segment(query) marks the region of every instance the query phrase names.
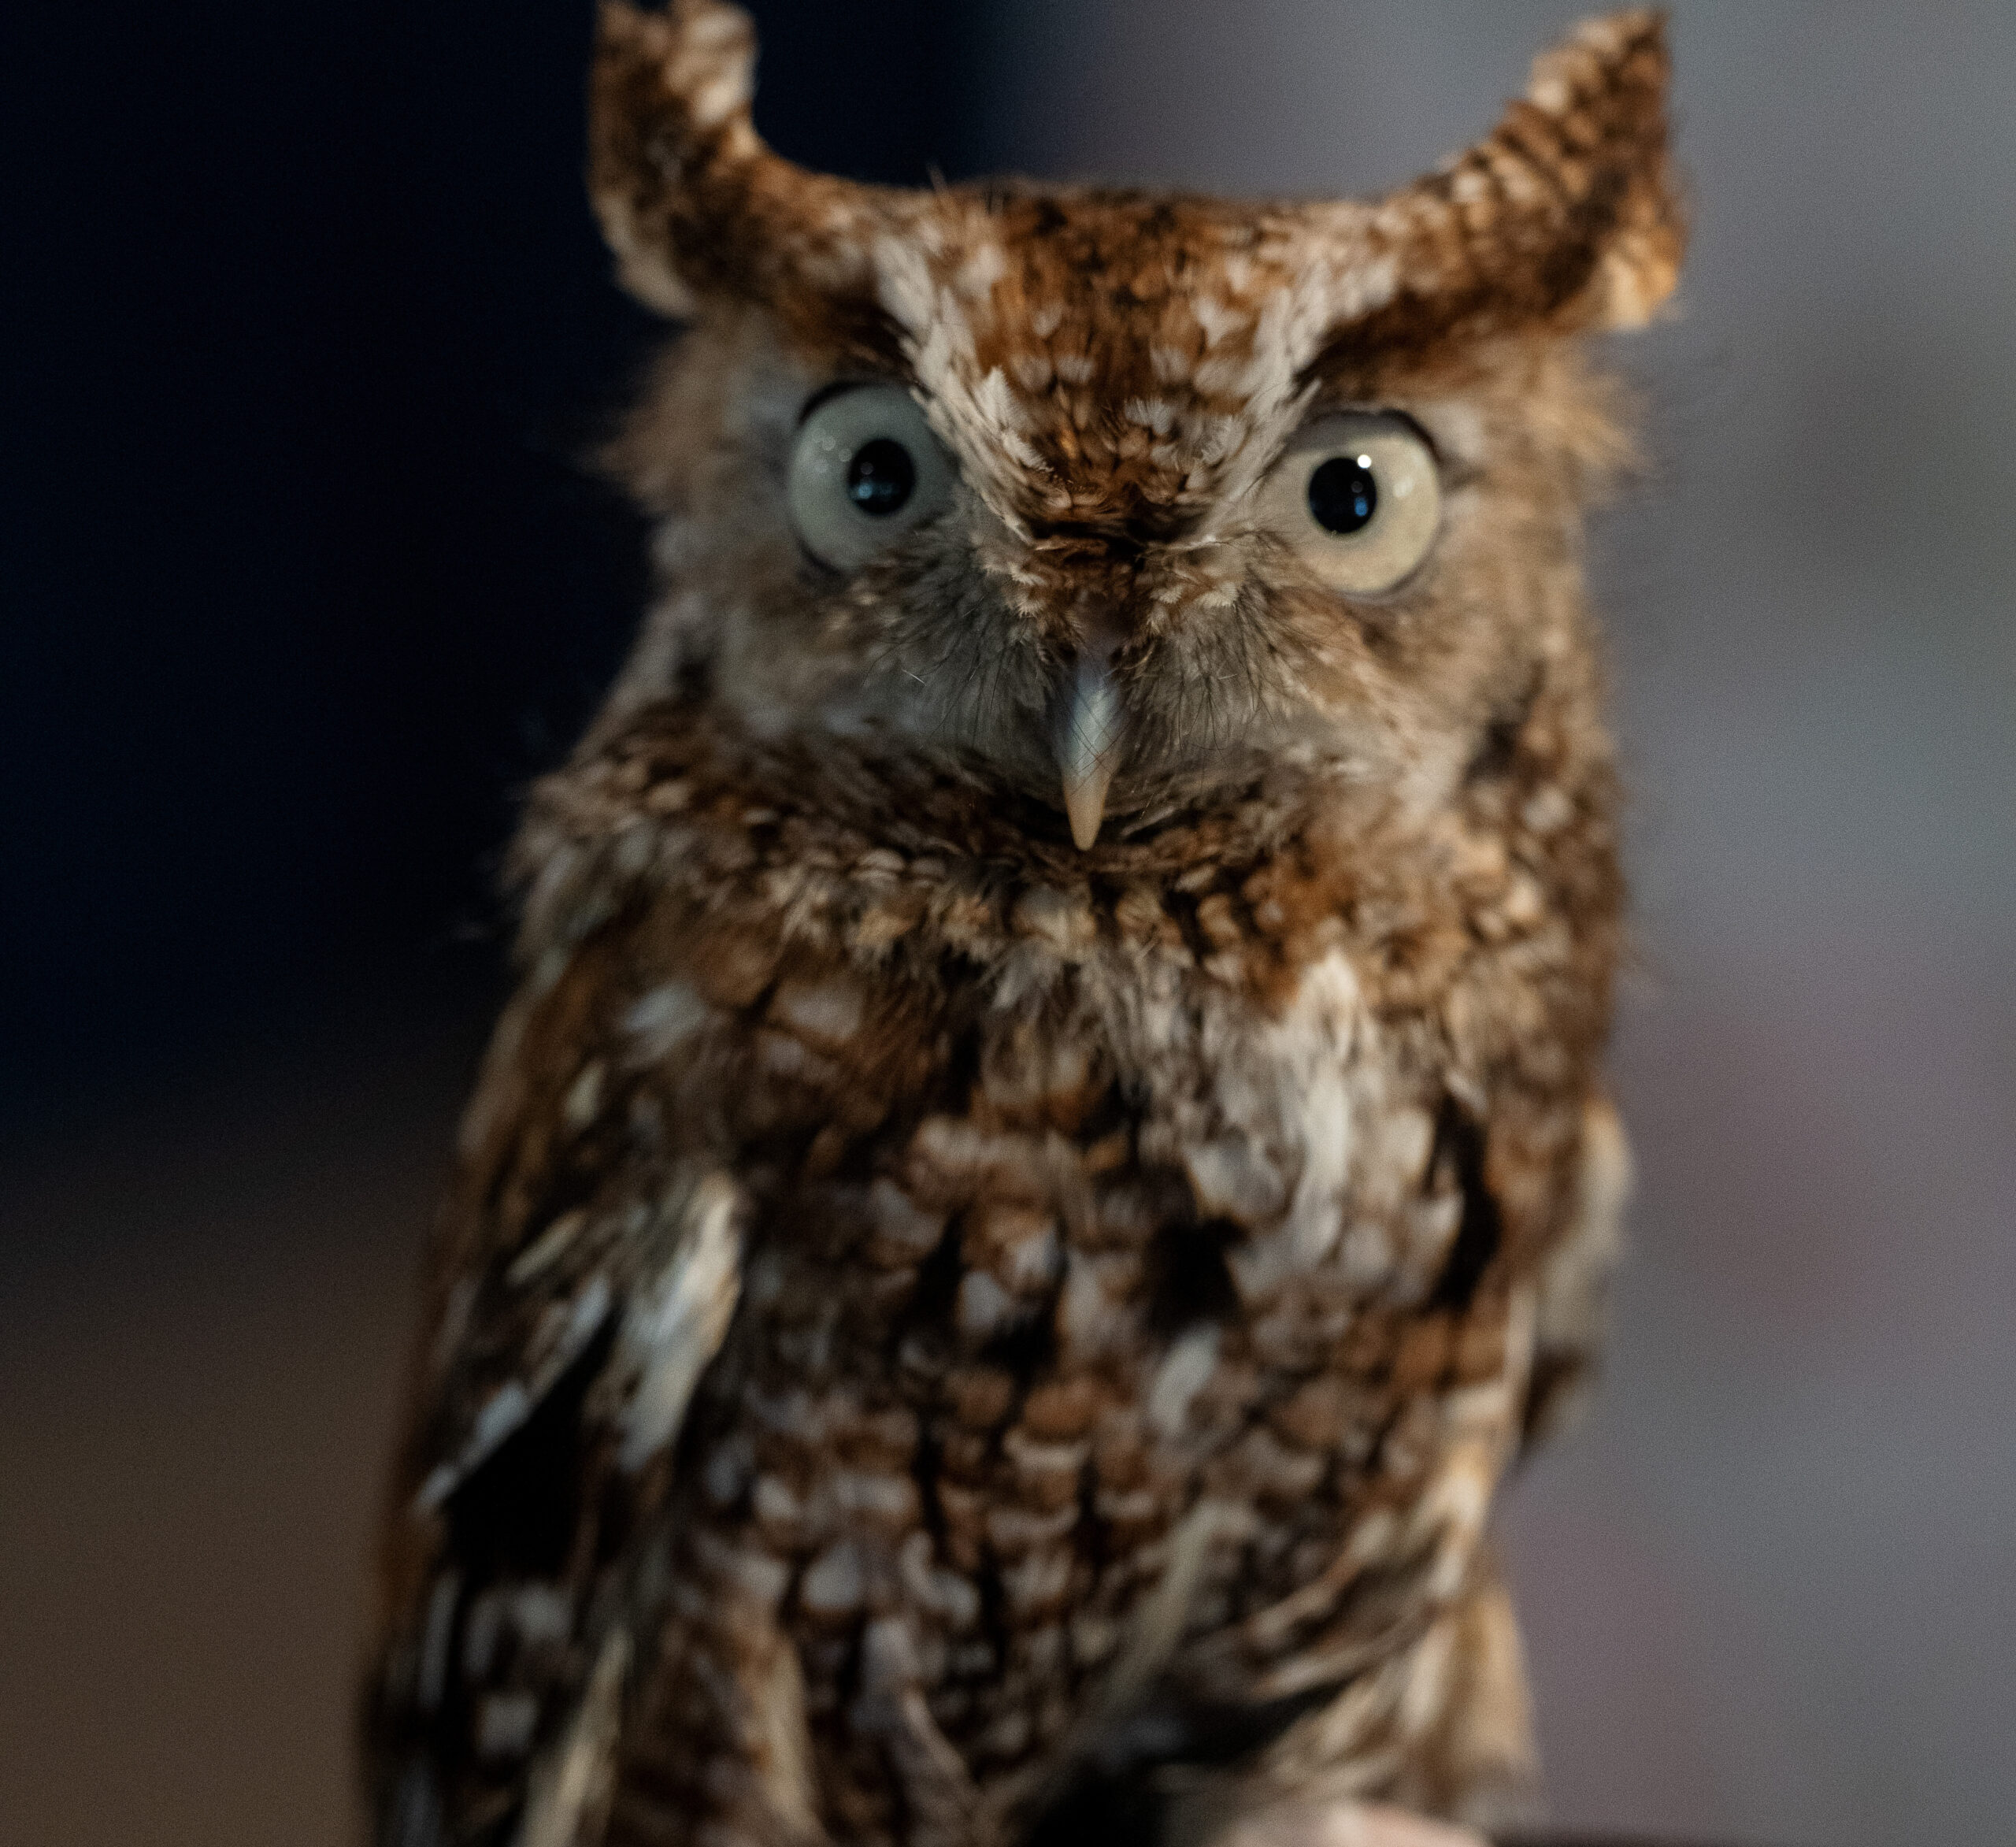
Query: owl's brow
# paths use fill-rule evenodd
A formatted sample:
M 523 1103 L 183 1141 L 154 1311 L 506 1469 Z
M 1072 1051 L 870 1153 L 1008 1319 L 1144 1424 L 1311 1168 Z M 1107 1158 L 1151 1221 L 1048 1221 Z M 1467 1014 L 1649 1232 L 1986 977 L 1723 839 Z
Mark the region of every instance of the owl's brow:
M 918 384 L 910 361 L 910 343 L 896 320 L 870 295 L 851 291 L 822 298 L 814 325 L 820 345 L 836 351 L 842 362 L 859 365 L 908 387 Z
M 1458 332 L 1429 321 L 1383 313 L 1358 319 L 1332 328 L 1317 351 L 1295 376 L 1297 391 L 1315 391 L 1319 404 L 1369 403 L 1381 399 L 1383 380 L 1395 366 L 1414 367 L 1426 364 L 1459 345 Z

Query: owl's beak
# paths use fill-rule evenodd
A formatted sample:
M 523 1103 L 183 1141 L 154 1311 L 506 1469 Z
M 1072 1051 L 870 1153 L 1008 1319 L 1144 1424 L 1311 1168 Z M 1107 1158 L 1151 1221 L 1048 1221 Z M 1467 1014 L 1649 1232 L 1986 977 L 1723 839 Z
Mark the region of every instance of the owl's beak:
M 1088 850 L 1097 840 L 1123 740 L 1125 712 L 1121 691 L 1111 669 L 1112 647 L 1095 644 L 1082 649 L 1058 697 L 1053 724 L 1053 747 L 1062 780 L 1065 805 L 1074 842 L 1080 850 Z

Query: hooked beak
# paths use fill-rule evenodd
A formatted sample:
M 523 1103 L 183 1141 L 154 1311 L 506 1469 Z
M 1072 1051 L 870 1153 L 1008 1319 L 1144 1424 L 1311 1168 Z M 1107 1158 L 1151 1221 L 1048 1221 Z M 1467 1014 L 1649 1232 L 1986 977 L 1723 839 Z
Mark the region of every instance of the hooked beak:
M 1121 694 L 1110 668 L 1117 645 L 1100 645 L 1095 640 L 1082 649 L 1058 695 L 1054 718 L 1052 741 L 1073 838 L 1081 851 L 1093 846 L 1100 831 L 1108 792 L 1120 757 L 1125 717 Z

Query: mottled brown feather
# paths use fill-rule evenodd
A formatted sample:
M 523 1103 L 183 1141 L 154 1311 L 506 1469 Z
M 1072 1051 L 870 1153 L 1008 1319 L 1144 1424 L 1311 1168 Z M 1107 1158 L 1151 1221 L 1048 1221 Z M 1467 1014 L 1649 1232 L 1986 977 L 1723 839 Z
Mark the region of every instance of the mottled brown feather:
M 1651 15 L 1595 21 L 1547 60 L 1495 134 L 1429 180 L 1373 205 L 1263 205 L 1015 186 L 896 193 L 799 173 L 749 128 L 747 22 L 708 0 L 662 15 L 606 6 L 595 78 L 591 189 L 626 280 L 689 321 L 610 458 L 658 523 L 662 589 L 610 704 L 569 765 L 537 787 L 513 854 L 521 975 L 471 1103 L 439 1233 L 384 1556 L 382 1644 L 366 1699 L 378 1838 L 388 1843 L 1011 1843 L 1121 1809 L 1174 1844 L 1297 1804 L 1373 1800 L 1480 1820 L 1518 1812 L 1534 1775 L 1516 1630 L 1484 1543 L 1492 1488 L 1531 1433 L 1554 1419 L 1596 1349 L 1625 1166 L 1599 1074 L 1621 925 L 1611 752 L 1579 566 L 1581 512 L 1625 455 L 1618 403 L 1578 336 L 1643 319 L 1672 287 L 1681 232 L 1663 135 L 1664 43 Z M 1298 428 L 1344 407 L 1403 414 L 1433 449 L 1444 505 L 1434 551 L 1390 594 L 1340 596 L 1254 521 L 1254 493 Z M 959 475 L 948 510 L 847 577 L 810 565 L 793 536 L 783 486 L 799 419 L 827 388 L 867 376 L 910 389 Z M 1047 729 L 1058 680 L 1102 636 L 1129 723 L 1102 833 L 1082 851 L 1060 813 Z

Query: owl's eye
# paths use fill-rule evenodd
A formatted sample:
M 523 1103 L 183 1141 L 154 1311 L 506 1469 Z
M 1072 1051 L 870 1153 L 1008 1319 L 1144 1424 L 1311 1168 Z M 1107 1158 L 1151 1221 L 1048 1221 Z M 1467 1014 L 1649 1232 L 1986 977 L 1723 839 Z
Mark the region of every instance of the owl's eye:
M 1440 522 L 1440 484 L 1434 455 L 1410 421 L 1396 416 L 1351 413 L 1323 418 L 1302 432 L 1290 446 L 1261 490 L 1259 511 L 1262 523 L 1290 543 L 1326 584 L 1347 595 L 1373 595 L 1395 588 L 1421 563 L 1435 540 Z
M 853 570 L 943 510 L 951 499 L 954 469 L 917 404 L 906 391 L 892 385 L 867 384 L 846 388 L 816 401 L 799 428 L 790 465 L 788 495 L 791 514 L 800 540 L 814 557 L 837 570 Z

